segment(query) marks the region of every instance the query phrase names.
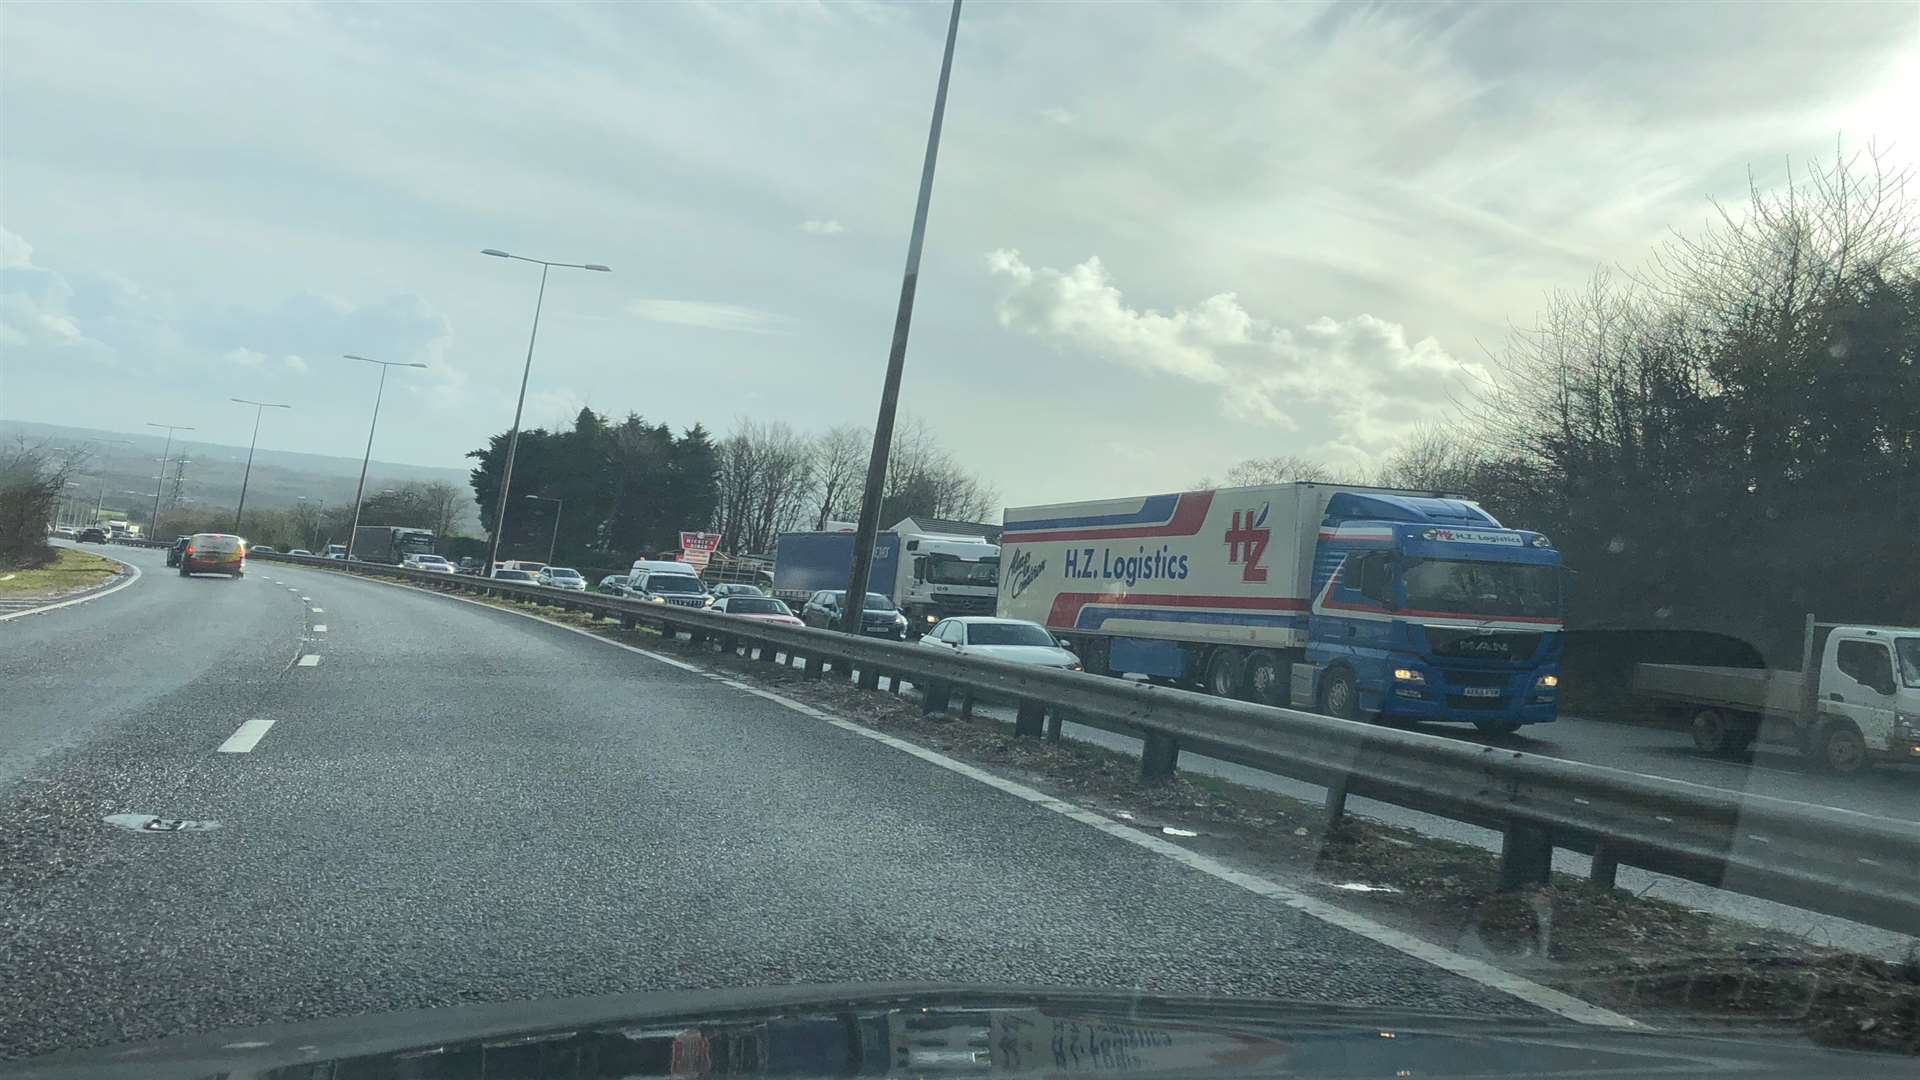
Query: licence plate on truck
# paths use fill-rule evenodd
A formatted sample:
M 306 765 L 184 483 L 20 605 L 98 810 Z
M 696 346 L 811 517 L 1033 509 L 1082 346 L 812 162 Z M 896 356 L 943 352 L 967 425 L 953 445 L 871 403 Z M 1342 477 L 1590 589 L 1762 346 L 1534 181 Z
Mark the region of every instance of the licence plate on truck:
M 1485 687 L 1469 687 L 1463 689 L 1463 696 L 1482 698 L 1496 698 L 1502 695 L 1501 689 Z

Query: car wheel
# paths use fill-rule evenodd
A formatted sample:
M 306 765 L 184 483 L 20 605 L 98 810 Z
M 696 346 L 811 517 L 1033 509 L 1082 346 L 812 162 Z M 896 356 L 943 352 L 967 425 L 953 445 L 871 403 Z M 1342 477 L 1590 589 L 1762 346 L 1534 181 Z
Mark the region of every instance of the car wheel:
M 1217 649 L 1210 658 L 1205 671 L 1205 689 L 1210 695 L 1225 698 L 1236 698 L 1240 696 L 1241 669 L 1240 658 L 1236 651 L 1229 649 Z
M 1828 722 L 1815 737 L 1818 752 L 1816 762 L 1822 770 L 1838 775 L 1852 775 L 1862 770 L 1867 762 L 1867 748 L 1863 737 L 1851 722 L 1842 720 Z
M 189 566 L 183 562 L 179 568 L 179 574 L 182 578 L 191 577 L 191 571 Z
M 1352 673 L 1344 668 L 1335 668 L 1326 675 L 1321 695 L 1321 712 L 1326 715 L 1345 720 L 1356 720 L 1359 714 L 1357 683 Z

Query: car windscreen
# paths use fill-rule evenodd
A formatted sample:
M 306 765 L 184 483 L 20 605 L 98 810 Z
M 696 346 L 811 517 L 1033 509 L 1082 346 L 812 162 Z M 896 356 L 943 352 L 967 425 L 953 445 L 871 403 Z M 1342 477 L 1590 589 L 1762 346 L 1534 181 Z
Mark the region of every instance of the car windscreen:
M 582 576 L 576 570 L 569 568 L 549 568 L 547 572 L 551 577 L 577 579 Z
M 1490 616 L 1552 617 L 1559 613 L 1561 571 L 1550 565 L 1431 559 L 1407 561 L 1402 572 L 1408 610 Z
M 647 577 L 644 587 L 648 592 L 667 594 L 696 594 L 704 592 L 704 587 L 698 578 L 684 575 L 669 575 L 655 574 Z
M 866 594 L 865 611 L 893 611 L 897 609 L 891 600 L 882 594 L 870 592 Z
M 1054 640 L 1045 630 L 1036 625 L 1020 623 L 975 623 L 967 625 L 967 643 L 974 645 L 1054 646 Z
M 785 605 L 776 599 L 741 596 L 735 596 L 727 600 L 726 612 L 733 614 L 773 614 L 777 615 L 790 614 Z

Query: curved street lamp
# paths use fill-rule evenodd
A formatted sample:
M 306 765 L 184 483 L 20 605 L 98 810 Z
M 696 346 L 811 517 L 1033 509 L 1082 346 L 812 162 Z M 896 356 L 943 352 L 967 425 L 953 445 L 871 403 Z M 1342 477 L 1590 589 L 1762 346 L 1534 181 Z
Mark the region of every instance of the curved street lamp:
M 496 503 L 496 516 L 485 562 L 481 568 L 481 577 L 491 577 L 503 534 L 513 468 L 521 425 L 521 421 L 546 281 L 550 268 L 563 268 L 610 272 L 609 266 L 589 263 L 575 264 L 536 259 L 489 248 L 481 250 L 484 255 L 534 263 L 543 266 L 520 390 Z
M 243 483 L 235 515 L 233 530 L 236 534 L 241 531 L 241 516 L 250 476 L 251 462 L 253 458 L 262 413 L 266 407 L 290 409 L 291 405 L 272 403 L 268 403 L 234 397 L 229 401 L 256 406 L 256 419 L 250 444 L 246 468 L 243 474 Z M 158 496 L 156 490 L 156 510 Z
M 354 354 L 343 354 L 343 358 L 374 364 L 380 366 L 380 378 L 361 472 L 356 490 L 353 513 L 346 548 L 346 558 L 352 559 L 354 538 L 360 517 L 362 498 L 384 387 L 384 383 L 388 369 L 394 367 L 424 369 L 427 365 L 419 363 L 382 361 Z

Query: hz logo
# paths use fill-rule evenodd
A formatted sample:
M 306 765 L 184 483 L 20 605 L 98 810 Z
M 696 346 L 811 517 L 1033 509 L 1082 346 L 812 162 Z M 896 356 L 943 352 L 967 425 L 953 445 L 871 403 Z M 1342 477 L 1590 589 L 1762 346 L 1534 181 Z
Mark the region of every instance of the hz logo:
M 1228 548 L 1228 563 L 1243 564 L 1243 582 L 1264 582 L 1268 580 L 1268 570 L 1260 564 L 1270 540 L 1270 530 L 1265 525 L 1271 504 L 1262 507 L 1257 519 L 1251 510 L 1233 512 L 1231 525 L 1224 538 Z

